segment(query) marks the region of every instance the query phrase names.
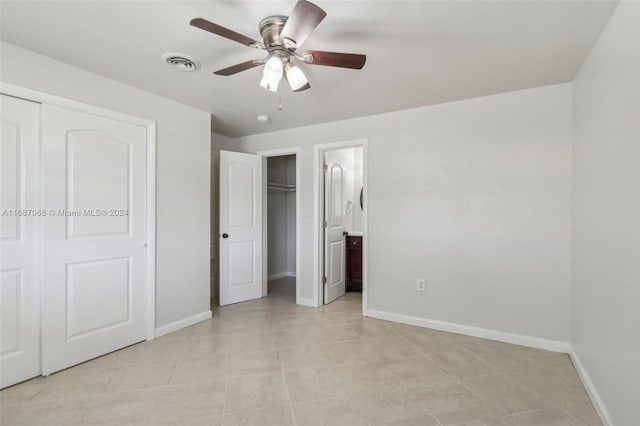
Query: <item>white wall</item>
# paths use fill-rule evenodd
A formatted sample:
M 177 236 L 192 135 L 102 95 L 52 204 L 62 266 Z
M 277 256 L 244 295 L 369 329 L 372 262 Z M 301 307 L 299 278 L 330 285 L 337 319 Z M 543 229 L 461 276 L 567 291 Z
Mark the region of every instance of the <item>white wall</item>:
M 640 168 L 640 16 L 640 8 L 638 2 L 621 2 L 574 81 L 574 117 L 572 235 L 572 329 L 571 342 L 576 353 L 610 416 L 612 424 L 622 426 L 640 425 Z
M 566 342 L 569 338 L 570 275 L 570 198 L 571 84 L 562 84 L 398 112 L 240 138 L 235 141 L 238 150 L 250 152 L 301 145 L 302 184 L 298 194 L 301 198 L 301 298 L 311 299 L 313 294 L 313 144 L 362 138 L 368 138 L 368 187 L 369 308 L 383 311 L 446 321 Z M 415 291 L 417 277 L 427 278 L 428 292 L 419 294 Z
M 221 134 L 213 132 L 211 134 L 211 150 L 217 152 L 221 150 L 225 150 L 234 151 L 235 144 L 233 139 Z
M 3 42 L 0 46 L 2 57 L 0 68 L 1 81 L 100 107 L 156 121 L 157 127 L 157 269 L 156 326 L 161 326 L 205 312 L 209 310 L 209 211 L 210 183 L 209 178 L 210 114 L 143 91 Z
M 268 220 L 267 221 L 268 229 L 267 233 L 268 261 L 268 276 L 271 280 L 275 276 L 279 276 L 286 274 L 288 265 L 287 260 L 288 255 L 287 240 L 287 193 L 270 190 L 267 194 L 267 200 L 268 204 L 267 211 Z

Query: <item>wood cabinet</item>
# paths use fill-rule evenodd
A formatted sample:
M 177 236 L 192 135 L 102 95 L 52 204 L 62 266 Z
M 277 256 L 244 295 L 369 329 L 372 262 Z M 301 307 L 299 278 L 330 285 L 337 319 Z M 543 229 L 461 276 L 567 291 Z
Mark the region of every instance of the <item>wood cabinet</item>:
M 362 236 L 346 236 L 346 291 L 362 291 Z

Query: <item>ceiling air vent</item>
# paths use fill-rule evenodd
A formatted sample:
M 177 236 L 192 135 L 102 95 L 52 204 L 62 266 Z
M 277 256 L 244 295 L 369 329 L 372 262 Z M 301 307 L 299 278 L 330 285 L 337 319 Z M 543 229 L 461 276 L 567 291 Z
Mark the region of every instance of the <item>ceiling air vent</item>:
M 196 70 L 200 67 L 200 63 L 192 57 L 188 55 L 180 53 L 170 52 L 172 53 L 166 53 L 161 56 L 163 61 L 179 70 L 187 72 Z

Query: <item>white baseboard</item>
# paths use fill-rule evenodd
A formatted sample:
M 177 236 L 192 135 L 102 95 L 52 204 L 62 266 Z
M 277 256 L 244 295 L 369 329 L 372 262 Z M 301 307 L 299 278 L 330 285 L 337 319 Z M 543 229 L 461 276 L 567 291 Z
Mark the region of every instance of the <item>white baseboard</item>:
M 280 273 L 279 273 L 271 275 L 268 276 L 268 281 L 270 281 L 282 278 L 287 277 L 287 272 L 282 272 Z
M 286 277 L 295 277 L 297 273 L 293 272 L 281 272 L 276 274 L 270 275 L 268 277 L 268 281 L 274 280 Z
M 212 311 L 210 310 L 195 315 L 190 317 L 179 320 L 163 326 L 161 326 L 155 329 L 155 336 L 156 338 L 179 330 L 189 326 L 212 318 Z
M 310 307 L 316 307 L 318 306 L 314 303 L 313 299 L 297 298 L 296 303 L 299 305 Z
M 571 348 L 569 343 L 565 342 L 546 339 L 488 329 L 448 322 L 404 315 L 371 309 L 367 309 L 367 316 L 375 318 L 443 331 L 509 343 L 513 344 L 556 352 L 569 353 Z
M 598 415 L 604 426 L 614 426 L 608 410 L 605 404 L 590 377 L 590 376 L 584 367 L 573 347 L 571 347 L 569 354 L 576 370 L 577 370 L 579 376 L 585 389 L 591 400 Z

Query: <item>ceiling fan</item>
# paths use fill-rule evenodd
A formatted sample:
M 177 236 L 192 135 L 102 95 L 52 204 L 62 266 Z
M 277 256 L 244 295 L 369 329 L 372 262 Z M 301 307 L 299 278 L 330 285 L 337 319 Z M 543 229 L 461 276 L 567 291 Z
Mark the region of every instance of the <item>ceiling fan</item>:
M 260 85 L 266 89 L 276 92 L 280 81 L 284 76 L 294 93 L 311 88 L 302 70 L 294 64 L 293 58 L 307 64 L 357 69 L 362 69 L 366 61 L 366 55 L 309 50 L 302 54 L 297 53 L 297 50 L 325 17 L 327 13 L 311 2 L 304 0 L 298 0 L 290 16 L 275 15 L 262 19 L 259 24 L 259 29 L 263 42 L 255 40 L 202 18 L 195 18 L 190 21 L 191 25 L 250 47 L 266 51 L 268 54 L 267 58 L 247 61 L 213 72 L 217 75 L 229 76 L 264 64 L 262 79 Z

